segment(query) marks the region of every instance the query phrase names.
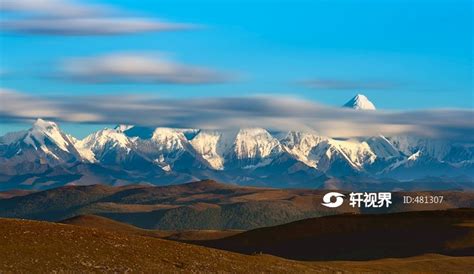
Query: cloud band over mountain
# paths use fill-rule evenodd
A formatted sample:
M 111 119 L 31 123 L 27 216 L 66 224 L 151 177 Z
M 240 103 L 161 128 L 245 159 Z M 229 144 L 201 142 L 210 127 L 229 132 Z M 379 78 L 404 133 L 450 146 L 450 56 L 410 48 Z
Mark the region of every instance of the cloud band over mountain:
M 93 123 L 128 124 L 193 128 L 214 129 L 250 127 L 261 127 L 273 130 L 300 130 L 315 131 L 323 135 L 335 137 L 355 137 L 360 136 L 413 134 L 433 138 L 448 139 L 454 142 L 473 142 L 474 122 L 472 118 L 474 114 L 473 110 L 430 110 L 399 112 L 371 111 L 359 111 L 325 106 L 310 101 L 288 97 L 243 97 L 221 98 L 179 99 L 168 99 L 142 95 L 100 96 L 76 96 L 40 97 L 3 89 L 0 93 L 2 100 L 0 111 L 0 119 L 4 122 L 15 122 L 33 119 L 40 117 L 70 122 Z

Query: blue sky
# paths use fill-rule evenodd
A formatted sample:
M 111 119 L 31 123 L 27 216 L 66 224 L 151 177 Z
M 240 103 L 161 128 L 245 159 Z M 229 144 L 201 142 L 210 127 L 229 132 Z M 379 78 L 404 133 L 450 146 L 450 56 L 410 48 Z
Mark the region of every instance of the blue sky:
M 148 1 L 117 0 L 113 1 L 74 1 L 84 5 L 105 4 L 136 18 L 155 18 L 169 22 L 192 24 L 196 26 L 186 30 L 131 33 L 115 35 L 41 35 L 3 30 L 0 40 L 1 50 L 0 68 L 2 72 L 1 87 L 39 96 L 72 96 L 83 95 L 146 94 L 175 98 L 252 96 L 257 95 L 289 95 L 336 106 L 341 105 L 359 92 L 368 96 L 378 108 L 404 110 L 435 108 L 457 108 L 472 109 L 474 103 L 472 81 L 473 6 L 471 0 L 394 0 L 272 1 L 256 0 L 186 1 L 182 0 Z M 166 83 L 145 81 L 96 83 L 72 80 L 66 77 L 57 77 L 60 65 L 66 60 L 115 54 L 136 54 L 161 54 L 177 63 L 208 69 L 226 76 L 226 81 L 198 83 Z M 2 124 L 1 133 L 20 126 L 11 124 Z M 12 17 L 11 12 L 4 15 L 4 21 Z

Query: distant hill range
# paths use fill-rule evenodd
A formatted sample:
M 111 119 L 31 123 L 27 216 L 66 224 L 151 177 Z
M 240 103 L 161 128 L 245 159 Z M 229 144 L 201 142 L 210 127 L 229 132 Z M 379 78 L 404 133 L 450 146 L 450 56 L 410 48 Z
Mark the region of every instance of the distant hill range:
M 347 201 L 340 207 L 335 209 L 322 206 L 322 197 L 328 191 L 304 189 L 278 189 L 236 186 L 208 180 L 178 185 L 164 186 L 140 186 L 136 185 L 117 187 L 103 185 L 81 186 L 67 186 L 26 194 L 21 192 L 16 196 L 10 192 L 8 198 L 0 199 L 0 217 L 19 218 L 52 221 L 60 221 L 80 215 L 98 215 L 145 229 L 175 230 L 223 230 L 230 229 L 245 230 L 282 224 L 309 218 L 345 213 L 360 213 L 359 208 L 352 208 Z M 409 192 L 410 196 L 421 195 L 444 195 L 443 203 L 418 205 L 414 204 L 403 204 L 402 197 L 407 192 L 394 192 L 392 199 L 393 204 L 389 208 L 363 209 L 361 213 L 381 213 L 470 207 L 474 209 L 474 192 L 450 191 L 440 191 L 436 192 Z
M 455 143 L 447 141 L 407 136 L 369 136 L 362 138 L 341 140 L 319 135 L 313 132 L 271 132 L 261 128 L 245 128 L 232 130 L 214 131 L 197 129 L 153 128 L 125 125 L 99 130 L 81 140 L 63 132 L 55 122 L 38 119 L 29 130 L 10 133 L 0 137 L 0 189 L 44 189 L 67 185 L 82 185 L 99 183 L 111 185 L 144 184 L 160 185 L 189 182 L 195 180 L 210 179 L 233 184 L 290 188 L 335 188 L 363 190 L 411 190 L 474 189 L 474 144 Z M 364 95 L 358 95 L 343 106 L 363 111 L 375 111 L 375 107 Z

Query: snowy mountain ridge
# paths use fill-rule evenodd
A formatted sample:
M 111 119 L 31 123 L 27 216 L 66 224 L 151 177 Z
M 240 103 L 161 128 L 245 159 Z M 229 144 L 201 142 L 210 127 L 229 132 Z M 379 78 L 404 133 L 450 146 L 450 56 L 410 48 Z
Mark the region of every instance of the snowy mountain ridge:
M 0 175 L 0 188 L 4 182 L 11 184 L 25 184 L 25 175 L 34 185 L 35 180 L 46 181 L 45 177 L 50 178 L 57 184 L 85 183 L 91 180 L 113 184 L 142 183 L 160 184 L 164 182 L 185 182 L 193 179 L 208 178 L 242 184 L 257 184 L 287 186 L 295 184 L 316 185 L 329 178 L 363 177 L 377 179 L 384 178 L 406 180 L 420 179 L 429 176 L 472 176 L 474 172 L 474 145 L 452 144 L 446 141 L 407 136 L 369 136 L 364 138 L 341 140 L 319 135 L 313 132 L 300 132 L 296 131 L 272 133 L 262 128 L 243 128 L 235 130 L 222 130 L 181 129 L 161 127 L 150 129 L 128 125 L 120 125 L 112 129 L 106 128 L 93 133 L 80 140 L 62 132 L 56 123 L 38 119 L 29 130 L 6 134 L 0 138 Z M 136 136 L 136 132 L 151 132 L 145 137 Z

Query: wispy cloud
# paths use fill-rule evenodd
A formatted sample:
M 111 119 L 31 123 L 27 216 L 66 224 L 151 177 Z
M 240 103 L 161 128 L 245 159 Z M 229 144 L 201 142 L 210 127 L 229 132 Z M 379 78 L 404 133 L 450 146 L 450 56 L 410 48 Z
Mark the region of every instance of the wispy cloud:
M 161 22 L 160 21 L 138 18 L 73 18 L 69 19 L 65 18 L 44 18 L 40 19 L 31 19 L 11 20 L 1 23 L 1 28 L 8 31 L 38 35 L 62 35 L 66 36 L 83 35 L 107 35 L 130 34 L 142 32 L 173 31 L 176 30 L 183 30 L 192 28 L 192 25 Z
M 392 82 L 386 81 L 369 80 L 363 81 L 354 81 L 338 79 L 311 79 L 309 80 L 298 81 L 298 84 L 303 85 L 309 88 L 325 90 L 382 90 L 394 88 L 396 84 Z
M 61 75 L 72 80 L 91 83 L 125 83 L 129 82 L 140 83 L 162 83 L 185 84 L 198 84 L 217 83 L 226 81 L 230 78 L 225 75 L 206 68 L 181 64 L 167 59 L 163 55 L 153 54 L 144 54 L 117 53 L 107 55 L 83 58 L 75 58 L 65 61 L 61 67 Z
M 0 93 L 2 100 L 0 111 L 0 118 L 3 122 L 33 119 L 40 117 L 62 121 L 104 123 L 120 123 L 159 126 L 186 127 L 210 129 L 249 127 L 262 127 L 274 130 L 311 130 L 323 135 L 335 137 L 355 137 L 381 134 L 386 135 L 412 134 L 435 138 L 448 139 L 454 142 L 474 142 L 474 122 L 471 118 L 474 114 L 473 110 L 431 110 L 404 112 L 359 111 L 325 106 L 309 101 L 285 97 L 206 98 L 189 100 L 167 99 L 145 96 L 112 96 L 38 97 L 3 89 Z
M 0 0 L 0 10 L 10 14 L 7 18 L 0 23 L 2 30 L 10 32 L 38 35 L 108 35 L 129 34 L 143 32 L 148 32 L 171 31 L 195 28 L 195 26 L 188 24 L 165 22 L 157 19 L 125 16 L 120 12 L 112 7 L 102 5 L 86 4 L 78 1 L 58 0 Z
M 84 4 L 76 1 L 60 0 L 0 0 L 0 10 L 2 11 L 16 13 L 40 15 L 44 16 L 67 17 L 75 16 L 73 17 L 94 15 L 99 15 L 111 10 L 111 8 L 104 5 Z

